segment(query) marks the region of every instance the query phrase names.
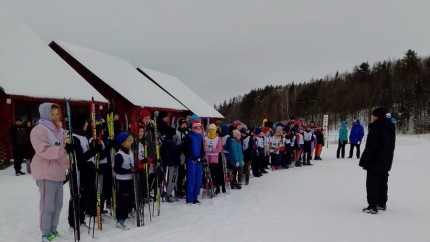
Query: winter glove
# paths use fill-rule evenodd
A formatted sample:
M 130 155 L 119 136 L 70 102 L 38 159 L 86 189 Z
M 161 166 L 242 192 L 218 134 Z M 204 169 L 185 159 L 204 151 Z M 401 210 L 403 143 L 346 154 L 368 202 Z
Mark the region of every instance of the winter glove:
M 71 144 L 67 143 L 65 146 L 65 151 L 66 149 L 67 153 L 70 153 L 74 151 L 74 146 Z
M 238 167 L 239 167 L 239 162 L 236 162 L 235 166 Z
M 108 149 L 115 148 L 116 146 L 116 142 L 113 140 L 108 140 L 108 141 L 107 145 Z
M 90 145 L 90 149 L 95 152 L 97 153 L 101 151 L 102 151 L 102 144 L 97 144 L 97 142 L 92 142 Z
M 133 174 L 138 172 L 138 169 L 136 167 L 132 167 L 131 169 L 130 167 L 130 173 L 134 173 Z
M 153 163 L 153 159 L 148 157 L 149 158 L 145 158 L 147 164 L 148 162 L 149 165 Z

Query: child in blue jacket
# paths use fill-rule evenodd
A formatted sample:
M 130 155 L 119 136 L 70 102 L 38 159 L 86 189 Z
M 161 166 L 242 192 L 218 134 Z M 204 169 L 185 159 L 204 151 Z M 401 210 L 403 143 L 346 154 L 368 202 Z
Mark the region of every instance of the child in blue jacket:
M 236 129 L 232 132 L 234 140 L 232 138 L 230 144 L 229 142 L 230 148 L 230 164 L 232 165 L 233 173 L 233 181 L 231 184 L 231 188 L 234 189 L 241 189 L 240 183 L 239 185 L 237 181 L 237 175 L 241 176 L 241 171 L 244 164 L 243 147 L 242 149 L 241 138 L 242 136 L 239 130 Z

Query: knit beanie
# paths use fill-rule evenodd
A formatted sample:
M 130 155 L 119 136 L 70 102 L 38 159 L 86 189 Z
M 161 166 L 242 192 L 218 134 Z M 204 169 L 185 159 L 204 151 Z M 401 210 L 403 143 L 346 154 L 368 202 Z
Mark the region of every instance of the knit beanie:
M 236 129 L 232 131 L 233 137 L 235 138 L 237 136 L 241 135 L 240 131 Z
M 180 117 L 177 122 L 177 127 L 180 128 L 182 124 L 186 123 L 186 122 L 185 118 L 181 117 Z
M 277 126 L 275 132 L 276 133 L 281 133 L 281 135 L 283 131 L 283 127 L 281 126 Z
M 132 137 L 129 133 L 125 132 L 121 132 L 121 133 L 117 135 L 116 140 L 118 144 L 122 146 L 125 141 L 130 137 Z
M 142 120 L 146 117 L 151 117 L 151 116 L 150 112 L 146 110 L 141 110 L 143 111 L 140 111 L 139 115 L 139 119 Z
M 256 128 L 254 132 L 255 135 L 259 135 L 262 131 L 262 129 L 260 128 Z
M 200 122 L 200 119 L 198 115 L 194 114 L 190 116 L 190 123 L 192 124 L 194 120 L 199 120 Z
M 161 120 L 169 115 L 168 114 L 166 111 L 160 111 L 158 115 L 159 120 Z
M 242 124 L 240 120 L 237 120 L 233 122 L 234 127 L 236 128 Z
M 267 133 L 270 132 L 271 128 L 267 127 L 265 127 L 262 129 L 263 133 Z
M 380 107 L 376 108 L 376 109 L 372 111 L 372 115 L 379 118 L 385 117 L 386 113 L 387 113 L 385 109 L 381 107 Z

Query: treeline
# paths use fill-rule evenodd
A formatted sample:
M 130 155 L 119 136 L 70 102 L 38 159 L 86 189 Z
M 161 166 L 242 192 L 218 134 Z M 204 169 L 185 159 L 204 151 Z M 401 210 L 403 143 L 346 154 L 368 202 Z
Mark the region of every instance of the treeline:
M 430 57 L 420 58 L 415 51 L 408 50 L 403 58 L 398 60 L 388 60 L 377 62 L 370 66 L 368 62 L 364 62 L 354 67 L 352 72 L 338 73 L 319 79 L 314 79 L 307 83 L 290 84 L 275 86 L 269 85 L 265 87 L 252 90 L 243 96 L 235 97 L 215 107 L 221 113 L 226 117 L 226 123 L 238 119 L 252 126 L 261 125 L 263 117 L 275 121 L 287 120 L 291 116 L 308 120 L 313 120 L 317 123 L 322 124 L 322 115 L 329 114 L 329 124 L 337 124 L 341 118 L 349 120 L 359 117 L 366 122 L 369 118 L 369 114 L 375 107 L 380 106 L 387 108 L 397 120 L 398 131 L 413 133 L 424 133 L 429 131 L 430 125 Z

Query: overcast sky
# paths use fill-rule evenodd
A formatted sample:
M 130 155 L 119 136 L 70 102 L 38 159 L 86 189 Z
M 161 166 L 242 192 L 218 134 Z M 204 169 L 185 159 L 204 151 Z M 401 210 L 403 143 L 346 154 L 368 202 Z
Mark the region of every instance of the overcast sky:
M 402 58 L 408 49 L 414 50 L 421 56 L 430 56 L 430 0 L 412 0 L 408 1 L 390 0 L 381 1 L 375 0 L 350 1 L 344 0 L 260 0 L 111 0 L 0 0 L 0 15 L 30 26 L 48 43 L 52 40 L 63 40 L 121 57 L 135 66 L 141 66 L 176 76 L 197 93 L 211 105 L 269 84 L 281 84 L 307 82 L 312 78 L 322 78 L 326 75 L 352 70 L 354 66 L 366 61 L 370 64 L 380 60 Z

